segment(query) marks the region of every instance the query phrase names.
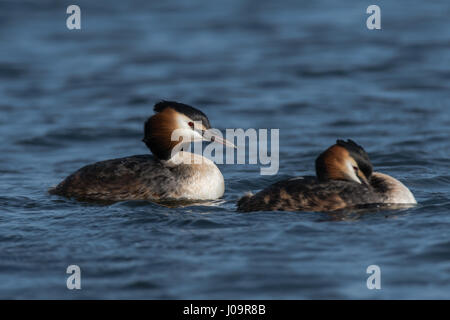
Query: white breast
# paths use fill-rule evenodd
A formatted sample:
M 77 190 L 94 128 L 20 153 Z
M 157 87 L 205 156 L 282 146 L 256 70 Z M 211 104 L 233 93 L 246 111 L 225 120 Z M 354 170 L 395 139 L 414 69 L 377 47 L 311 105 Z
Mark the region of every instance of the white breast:
M 397 204 L 418 204 L 414 196 L 408 188 L 402 183 L 398 180 L 388 175 L 379 172 L 375 172 L 371 175 L 383 180 L 388 186 L 390 191 L 383 196 L 387 197 L 386 203 Z
M 180 160 L 189 167 L 189 177 L 179 180 L 180 184 L 177 192 L 177 197 L 193 200 L 213 200 L 222 197 L 224 193 L 224 178 L 217 166 L 210 160 L 200 155 L 194 154 L 187 152 L 179 152 L 177 157 L 179 158 L 168 160 L 174 164 L 178 165 Z

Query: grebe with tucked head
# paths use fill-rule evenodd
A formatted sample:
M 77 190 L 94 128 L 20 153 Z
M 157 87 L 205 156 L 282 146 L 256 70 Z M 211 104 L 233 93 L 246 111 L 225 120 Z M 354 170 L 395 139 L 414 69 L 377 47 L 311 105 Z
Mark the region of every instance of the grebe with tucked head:
M 367 154 L 363 148 L 351 140 L 337 140 L 337 143 L 326 150 L 316 160 L 316 176 L 298 177 L 278 182 L 259 192 L 254 195 L 250 194 L 244 196 L 238 202 L 238 210 L 243 212 L 256 211 L 331 211 L 375 204 L 417 204 L 416 200 L 408 188 L 399 181 L 392 177 L 378 172 L 373 172 L 373 167 Z
M 212 161 L 202 156 L 185 151 L 173 152 L 178 145 L 180 141 L 172 141 L 172 133 L 178 129 L 181 137 L 189 137 L 190 141 L 215 141 L 230 147 L 236 147 L 231 143 L 218 136 L 212 136 L 206 137 L 205 131 L 211 128 L 210 122 L 204 113 L 188 105 L 171 101 L 162 101 L 154 106 L 155 114 L 148 119 L 145 124 L 143 141 L 154 155 L 138 155 L 122 158 L 103 161 L 88 165 L 73 173 L 55 187 L 48 191 L 53 194 L 84 200 L 104 200 L 108 201 L 137 200 L 167 201 L 174 200 L 213 200 L 221 197 L 224 192 L 224 180 L 220 171 Z

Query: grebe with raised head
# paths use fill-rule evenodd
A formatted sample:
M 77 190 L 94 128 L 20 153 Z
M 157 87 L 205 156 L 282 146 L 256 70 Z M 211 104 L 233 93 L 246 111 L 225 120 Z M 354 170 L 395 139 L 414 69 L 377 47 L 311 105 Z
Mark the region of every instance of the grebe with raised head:
M 85 166 L 75 172 L 49 191 L 52 194 L 83 200 L 100 200 L 105 201 L 140 200 L 165 201 L 178 200 L 213 200 L 221 197 L 224 192 L 224 179 L 220 171 L 212 161 L 200 155 L 184 151 L 174 152 L 176 146 L 179 150 L 179 141 L 172 141 L 172 133 L 178 129 L 181 137 L 189 137 L 190 141 L 215 141 L 230 147 L 236 147 L 231 143 L 218 136 L 206 136 L 205 131 L 211 128 L 210 122 L 204 113 L 188 105 L 171 101 L 162 101 L 154 105 L 155 114 L 148 119 L 145 124 L 143 141 L 154 155 L 138 155 L 122 158 L 103 161 Z
M 407 187 L 399 181 L 392 177 L 378 172 L 373 172 L 373 168 L 368 155 L 363 148 L 351 140 L 337 140 L 336 144 L 324 151 L 316 160 L 316 176 L 296 177 L 278 182 L 255 194 L 247 194 L 238 201 L 238 211 L 246 212 L 253 211 L 330 211 L 379 204 L 400 204 L 411 205 L 417 203 L 413 195 Z

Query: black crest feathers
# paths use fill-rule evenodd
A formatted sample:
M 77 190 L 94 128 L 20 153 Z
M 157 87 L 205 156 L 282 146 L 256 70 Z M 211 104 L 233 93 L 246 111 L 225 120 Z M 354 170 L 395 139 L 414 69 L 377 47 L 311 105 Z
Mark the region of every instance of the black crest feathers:
M 169 107 L 177 111 L 178 112 L 183 114 L 195 121 L 201 121 L 203 125 L 206 129 L 210 129 L 211 127 L 209 120 L 205 114 L 201 111 L 193 107 L 186 104 L 180 103 L 173 101 L 168 101 L 162 100 L 164 101 L 159 102 L 154 105 L 154 112 L 160 112 Z
M 360 169 L 365 175 L 365 176 L 369 178 L 371 176 L 373 169 L 370 159 L 367 153 L 362 146 L 359 145 L 349 138 L 347 141 L 341 140 L 336 140 L 336 144 L 346 149 L 349 153 L 355 160 L 357 162 Z

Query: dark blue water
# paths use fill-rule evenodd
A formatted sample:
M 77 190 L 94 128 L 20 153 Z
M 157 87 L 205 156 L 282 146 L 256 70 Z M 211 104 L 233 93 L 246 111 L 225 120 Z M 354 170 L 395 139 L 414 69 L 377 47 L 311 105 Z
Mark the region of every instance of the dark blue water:
M 273 298 L 290 299 L 313 298 L 450 298 L 450 87 L 450 3 L 446 1 L 375 1 L 381 8 L 382 30 L 369 31 L 365 24 L 368 1 L 110 1 L 76 1 L 82 12 L 82 31 L 69 31 L 65 24 L 67 1 L 0 1 L 0 298 Z M 280 128 L 280 171 L 276 177 L 259 176 L 259 165 L 220 165 L 227 184 L 223 202 L 213 206 L 199 206 L 171 209 L 147 202 L 123 202 L 110 205 L 88 204 L 48 195 L 47 189 L 81 166 L 95 161 L 149 152 L 141 141 L 143 121 L 152 113 L 152 105 L 161 99 L 174 99 L 201 108 L 216 128 Z M 377 170 L 401 179 L 414 193 L 420 205 L 411 209 L 347 214 L 258 212 L 246 214 L 235 213 L 235 202 L 245 191 L 261 189 L 276 180 L 300 174 L 314 174 L 314 158 L 338 138 L 352 138 L 366 148 Z M 66 268 L 75 263 L 82 269 L 82 290 L 66 289 Z M 366 289 L 366 268 L 374 263 L 381 268 L 381 290 Z

